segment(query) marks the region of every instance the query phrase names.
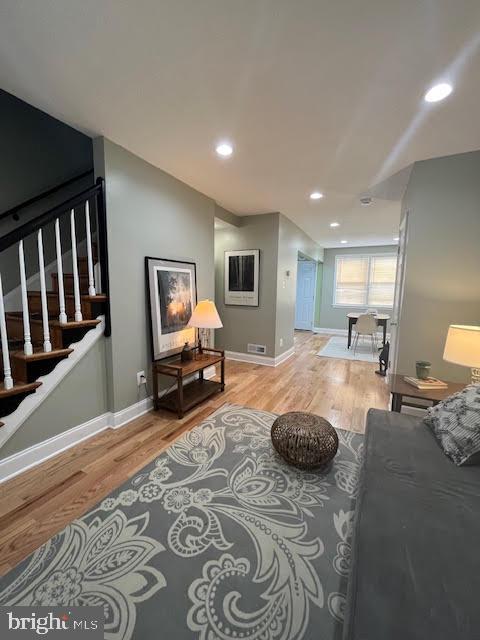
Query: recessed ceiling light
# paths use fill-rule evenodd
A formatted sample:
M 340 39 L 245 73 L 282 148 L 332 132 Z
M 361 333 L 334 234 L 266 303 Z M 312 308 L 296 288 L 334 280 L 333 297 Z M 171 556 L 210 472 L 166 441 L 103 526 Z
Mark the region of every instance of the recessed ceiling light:
M 318 200 L 324 197 L 322 192 L 315 191 L 310 194 L 310 199 L 313 200 Z
M 447 83 L 441 83 L 434 86 L 428 90 L 423 99 L 427 102 L 436 102 L 440 101 L 444 99 L 451 94 L 453 89 L 451 85 Z
M 345 240 L 341 240 L 341 242 L 340 240 L 341 244 L 345 244 L 349 241 Z
M 331 224 L 330 222 L 330 227 L 333 228 L 335 228 L 340 226 L 340 223 L 336 222 L 332 222 Z
M 221 142 L 223 143 L 219 143 L 216 147 L 216 152 L 219 156 L 224 157 L 228 157 L 232 155 L 233 151 L 233 147 L 231 143 L 227 142 Z

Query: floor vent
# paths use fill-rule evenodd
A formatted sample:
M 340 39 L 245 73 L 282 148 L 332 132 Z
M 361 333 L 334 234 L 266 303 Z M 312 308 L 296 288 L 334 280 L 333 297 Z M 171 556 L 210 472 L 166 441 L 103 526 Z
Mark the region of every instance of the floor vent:
M 248 344 L 247 347 L 247 351 L 248 353 L 261 354 L 266 354 L 266 345 L 252 344 Z

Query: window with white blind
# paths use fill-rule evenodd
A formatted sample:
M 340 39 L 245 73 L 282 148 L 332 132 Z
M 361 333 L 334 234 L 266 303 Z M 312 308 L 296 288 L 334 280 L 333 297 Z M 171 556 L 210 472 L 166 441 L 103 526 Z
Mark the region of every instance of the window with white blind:
M 397 257 L 396 254 L 379 254 L 375 255 L 336 255 L 334 303 L 336 305 L 353 307 L 358 306 L 385 307 L 393 307 Z

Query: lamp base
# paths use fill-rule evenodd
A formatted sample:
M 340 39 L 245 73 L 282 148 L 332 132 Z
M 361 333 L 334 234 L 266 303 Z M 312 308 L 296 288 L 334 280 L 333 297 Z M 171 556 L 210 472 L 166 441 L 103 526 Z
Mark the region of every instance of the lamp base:
M 208 349 L 210 345 L 210 330 L 205 328 L 198 328 L 198 350 L 199 354 L 203 354 L 203 348 Z
M 480 384 L 480 368 L 472 368 L 471 371 L 471 380 L 472 384 Z

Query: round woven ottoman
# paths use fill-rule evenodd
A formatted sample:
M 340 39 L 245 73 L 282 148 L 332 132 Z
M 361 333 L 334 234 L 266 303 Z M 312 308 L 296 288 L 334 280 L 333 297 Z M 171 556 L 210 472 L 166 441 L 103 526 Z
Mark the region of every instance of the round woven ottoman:
M 336 431 L 329 422 L 322 418 L 313 414 L 304 412 L 290 412 L 280 416 L 274 421 L 271 431 L 272 444 L 280 456 L 288 463 L 303 469 L 310 469 L 327 466 L 336 455 L 338 447 L 338 437 Z

